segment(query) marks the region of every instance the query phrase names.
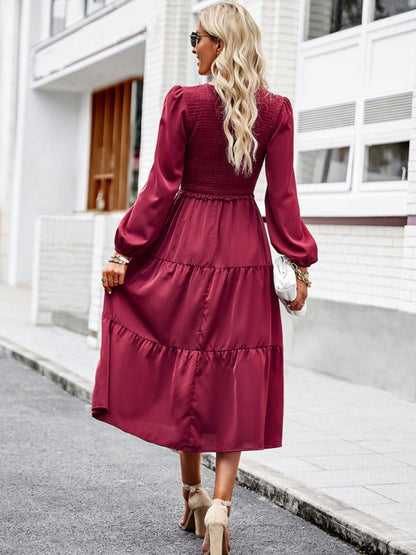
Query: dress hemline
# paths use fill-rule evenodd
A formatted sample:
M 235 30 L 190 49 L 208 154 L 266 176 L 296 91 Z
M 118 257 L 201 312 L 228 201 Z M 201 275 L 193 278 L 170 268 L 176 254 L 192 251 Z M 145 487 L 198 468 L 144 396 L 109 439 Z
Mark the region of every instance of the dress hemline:
M 126 433 L 149 443 L 178 451 L 184 451 L 198 453 L 209 453 L 216 452 L 214 453 L 241 451 L 253 451 L 280 448 L 282 447 L 282 441 L 277 445 L 271 445 L 263 444 L 263 446 L 241 446 L 229 448 L 215 448 L 193 447 L 188 445 L 178 444 L 177 442 L 167 443 L 144 437 L 146 435 L 131 432 L 123 426 L 111 421 L 111 419 L 106 418 L 108 411 L 97 413 L 94 408 L 92 411 L 92 417 L 100 421 L 110 425 Z

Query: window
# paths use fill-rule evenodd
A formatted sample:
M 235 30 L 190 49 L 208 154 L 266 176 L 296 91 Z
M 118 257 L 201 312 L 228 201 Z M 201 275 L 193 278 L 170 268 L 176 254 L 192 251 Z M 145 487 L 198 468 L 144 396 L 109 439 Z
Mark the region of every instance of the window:
M 86 0 L 85 5 L 85 15 L 90 15 L 103 7 L 105 3 L 104 0 Z
M 65 29 L 66 17 L 66 0 L 52 0 L 51 7 L 50 35 L 53 36 L 57 34 Z
M 129 175 L 129 196 L 128 203 L 130 207 L 135 201 L 137 196 L 138 190 L 139 162 L 140 156 L 141 132 L 142 93 L 143 91 L 143 81 L 133 81 L 132 86 L 131 120 L 132 137 L 131 146 L 131 161 Z
M 394 181 L 402 181 L 407 179 L 407 175 L 409 152 L 409 141 L 400 142 L 387 144 L 365 145 L 364 170 L 363 181 L 367 182 Z
M 375 0 L 374 13 L 374 19 L 376 20 L 388 17 L 405 12 L 416 9 L 416 0 Z
M 129 80 L 107 88 L 94 92 L 92 96 L 92 108 L 90 162 L 88 197 L 88 209 L 107 211 L 116 210 L 124 210 L 133 203 L 137 195 L 138 168 L 141 132 L 142 86 L 143 82 L 138 80 Z
M 115 2 L 117 0 L 77 0 L 75 3 L 74 0 L 51 0 L 50 36 L 52 36 L 64 30 L 67 26 L 67 3 L 70 7 L 71 17 L 71 21 L 78 21 L 78 20 L 88 16 Z M 73 17 L 75 13 L 77 17 Z
M 310 0 L 309 9 L 309 15 L 307 36 L 307 40 L 315 38 L 355 26 L 360 25 L 362 17 L 362 0 Z
M 116 1 L 117 0 L 84 0 L 85 4 L 84 5 L 84 16 L 88 16 L 103 8 L 103 7 L 108 5 Z
M 339 147 L 299 152 L 299 156 L 297 178 L 299 184 L 345 183 L 347 180 L 347 175 L 349 156 L 349 146 L 343 146 Z

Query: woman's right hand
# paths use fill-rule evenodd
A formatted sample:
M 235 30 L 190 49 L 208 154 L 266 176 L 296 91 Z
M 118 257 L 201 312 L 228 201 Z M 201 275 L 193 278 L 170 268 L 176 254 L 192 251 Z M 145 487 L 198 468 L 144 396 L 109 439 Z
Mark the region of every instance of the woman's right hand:
M 290 310 L 294 311 L 298 311 L 302 310 L 307 298 L 308 294 L 308 288 L 305 282 L 297 278 L 296 283 L 297 281 L 297 294 L 296 298 L 292 301 L 287 301 L 286 303 Z M 298 267 L 303 273 L 307 273 L 308 269 L 307 267 Z
M 308 293 L 307 286 L 303 281 L 297 279 L 297 294 L 296 298 L 292 301 L 286 301 L 286 305 L 288 306 L 290 310 L 294 311 L 298 311 L 302 310 L 307 298 Z

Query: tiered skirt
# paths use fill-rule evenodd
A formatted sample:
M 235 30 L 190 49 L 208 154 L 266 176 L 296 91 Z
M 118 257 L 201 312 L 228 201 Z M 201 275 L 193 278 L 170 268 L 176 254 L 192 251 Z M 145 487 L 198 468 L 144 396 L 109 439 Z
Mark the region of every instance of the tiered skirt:
M 282 443 L 283 411 L 283 362 L 282 331 L 278 299 L 273 288 L 273 267 L 265 228 L 253 194 L 209 194 L 179 189 L 157 241 L 145 257 L 133 258 L 128 267 L 124 284 L 113 288 L 112 295 L 105 294 L 102 315 L 101 348 L 92 401 L 92 416 L 152 443 L 180 450 L 196 452 L 217 452 L 255 450 L 280 447 Z

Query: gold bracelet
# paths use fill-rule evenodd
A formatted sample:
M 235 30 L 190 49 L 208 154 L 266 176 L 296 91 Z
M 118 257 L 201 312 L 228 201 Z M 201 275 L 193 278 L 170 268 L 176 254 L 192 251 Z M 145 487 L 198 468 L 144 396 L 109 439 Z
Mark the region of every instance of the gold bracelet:
M 307 285 L 307 287 L 310 287 L 312 283 L 309 278 L 309 274 L 308 271 L 304 272 L 301 271 L 296 263 L 292 262 L 287 256 L 284 256 L 284 259 L 288 265 L 289 264 L 292 267 L 297 277 Z
M 128 264 L 130 262 L 129 259 L 128 259 L 120 254 L 119 254 L 115 252 L 112 256 L 113 257 L 118 259 L 126 264 Z
M 296 276 L 308 286 L 306 287 L 310 287 L 312 283 L 309 278 L 309 273 L 307 272 L 302 272 L 299 268 L 295 268 L 297 269 L 294 269 Z
M 122 261 L 118 258 L 114 256 L 110 257 L 107 261 L 119 264 L 126 265 L 127 263 Z

